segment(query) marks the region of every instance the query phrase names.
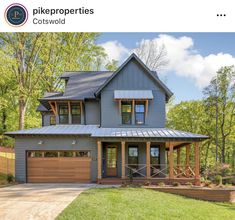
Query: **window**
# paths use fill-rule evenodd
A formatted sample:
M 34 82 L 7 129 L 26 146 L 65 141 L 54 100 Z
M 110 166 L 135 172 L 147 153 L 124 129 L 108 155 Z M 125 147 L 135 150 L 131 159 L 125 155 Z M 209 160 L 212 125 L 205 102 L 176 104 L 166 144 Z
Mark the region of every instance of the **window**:
M 145 104 L 143 103 L 138 103 L 138 101 L 135 105 L 135 124 L 139 124 L 137 125 L 144 124 L 145 122 Z
M 59 123 L 62 124 L 68 124 L 68 106 L 66 105 L 60 105 L 59 108 Z
M 161 171 L 160 159 L 160 155 L 159 146 L 151 146 L 150 151 L 150 155 L 151 171 L 151 175 L 155 177 L 160 176 L 161 176 L 160 169 Z
M 73 124 L 81 124 L 81 107 L 78 103 L 77 105 L 72 105 L 71 107 L 72 123 Z
M 153 146 L 150 148 L 150 152 L 151 158 L 150 160 L 151 164 L 157 165 L 155 164 L 160 164 L 159 148 L 158 146 Z
M 128 164 L 134 165 L 138 164 L 138 147 L 136 146 L 131 146 L 130 148 L 129 146 L 128 153 Z
M 75 157 L 90 157 L 90 152 L 88 151 L 79 151 L 78 152 L 77 151 L 75 155 L 77 156 Z
M 131 102 L 122 102 L 122 109 L 121 107 L 122 113 L 122 124 L 131 124 L 131 120 L 132 108 Z
M 44 157 L 58 157 L 58 152 L 52 151 L 48 151 L 44 153 Z
M 56 125 L 56 117 L 54 116 L 50 116 L 50 125 Z
M 27 154 L 28 157 L 90 157 L 91 154 L 90 151 L 68 151 L 70 150 L 66 151 L 66 150 L 64 151 L 45 151 L 47 152 L 41 151 L 28 151 Z
M 72 151 L 60 151 L 59 153 L 59 157 L 73 157 L 74 155 Z
M 29 151 L 28 153 L 28 157 L 43 157 L 43 152 L 41 151 Z

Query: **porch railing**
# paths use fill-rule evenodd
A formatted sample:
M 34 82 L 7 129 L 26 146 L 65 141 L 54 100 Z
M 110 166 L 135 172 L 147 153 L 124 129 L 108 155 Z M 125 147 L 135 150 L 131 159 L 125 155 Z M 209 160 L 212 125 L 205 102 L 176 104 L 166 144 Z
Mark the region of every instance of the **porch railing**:
M 182 165 L 177 165 L 173 168 L 174 172 L 174 176 L 177 178 L 191 178 L 195 177 L 195 167 Z
M 147 168 L 146 164 L 126 164 L 125 166 L 127 171 L 127 173 L 126 171 L 128 177 L 130 177 L 132 174 L 132 177 L 146 177 L 146 168 Z
M 125 164 L 126 172 L 126 176 L 129 177 L 132 175 L 133 178 L 145 178 L 147 173 L 147 165 L 145 164 Z M 169 168 L 168 164 L 151 164 L 150 167 L 150 178 L 169 178 Z M 180 165 L 178 165 L 173 168 L 174 178 L 194 178 L 195 176 L 195 174 L 194 167 L 190 166 Z
M 151 164 L 150 167 L 151 178 L 164 178 L 168 177 L 169 173 L 169 168 L 167 164 Z

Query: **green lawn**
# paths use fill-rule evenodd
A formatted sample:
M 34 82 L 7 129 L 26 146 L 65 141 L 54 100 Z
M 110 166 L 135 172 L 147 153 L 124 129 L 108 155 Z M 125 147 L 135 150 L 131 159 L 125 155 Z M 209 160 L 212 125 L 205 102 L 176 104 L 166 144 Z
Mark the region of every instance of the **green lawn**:
M 146 219 L 163 220 L 170 219 L 191 220 L 189 219 L 203 220 L 207 219 L 214 220 L 235 220 L 235 204 L 219 203 L 209 202 L 196 200 L 174 195 L 159 192 L 148 189 L 138 188 L 111 188 L 109 189 L 91 189 L 84 192 L 67 207 L 57 218 L 57 220 L 61 220 L 65 219 L 70 220 L 76 219 L 77 220 L 81 219 L 86 220 L 113 220 L 117 219 L 121 220 L 132 219 L 141 220 Z

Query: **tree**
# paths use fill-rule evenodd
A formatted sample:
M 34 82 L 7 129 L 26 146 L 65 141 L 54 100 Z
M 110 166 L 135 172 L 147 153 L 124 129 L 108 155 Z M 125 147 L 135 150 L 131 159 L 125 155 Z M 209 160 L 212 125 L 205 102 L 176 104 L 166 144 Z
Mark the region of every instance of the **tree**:
M 220 156 L 220 161 L 225 164 L 226 146 L 226 142 L 231 134 L 233 130 L 235 114 L 235 74 L 233 66 L 226 66 L 221 68 L 217 71 L 217 75 L 213 78 L 208 86 L 203 90 L 204 96 L 204 104 L 207 110 L 208 117 L 210 117 L 212 121 L 215 125 L 215 129 L 214 133 L 216 148 L 216 161 L 218 160 L 218 156 Z
M 1 134 L 7 131 L 7 120 L 9 113 L 10 110 L 14 109 L 15 105 L 14 104 L 14 99 L 15 81 L 12 72 L 8 70 L 11 69 L 12 62 L 10 58 L 0 51 L 0 58 L 1 56 L 0 63 L 0 71 L 1 75 L 0 80 L 0 111 L 1 117 L 0 130 L 0 134 Z
M 140 46 L 133 51 L 137 54 L 137 55 L 149 68 L 150 69 L 156 71 L 160 70 L 166 66 L 167 66 L 168 62 L 167 56 L 167 52 L 164 44 L 159 44 L 156 40 L 152 39 L 154 40 L 142 40 L 139 45 Z
M 194 133 L 203 134 L 208 136 L 209 138 L 202 143 L 201 150 L 201 160 L 202 168 L 206 168 L 209 164 L 213 164 L 215 162 L 213 157 L 212 159 L 213 152 L 212 143 L 212 134 L 211 130 L 213 130 L 213 126 L 210 122 L 211 120 L 206 113 L 206 110 L 204 106 L 202 101 L 185 101 L 173 106 L 169 109 L 169 110 L 167 114 L 167 127 L 178 130 L 188 131 Z
M 14 78 L 17 82 L 16 87 L 16 95 L 18 100 L 19 112 L 19 129 L 23 129 L 25 124 L 25 116 L 28 105 L 35 103 L 35 101 L 45 91 L 51 91 L 61 86 L 59 79 L 61 73 L 66 70 L 73 70 L 77 69 L 82 70 L 89 70 L 97 68 L 100 64 L 100 61 L 105 55 L 103 48 L 95 45 L 95 40 L 98 34 L 94 33 L 0 33 L 0 51 L 12 60 L 11 68 L 8 68 L 14 76 Z
M 113 59 L 112 60 L 108 62 L 105 66 L 105 68 L 109 71 L 115 71 L 116 70 L 118 65 L 118 61 L 117 61 Z

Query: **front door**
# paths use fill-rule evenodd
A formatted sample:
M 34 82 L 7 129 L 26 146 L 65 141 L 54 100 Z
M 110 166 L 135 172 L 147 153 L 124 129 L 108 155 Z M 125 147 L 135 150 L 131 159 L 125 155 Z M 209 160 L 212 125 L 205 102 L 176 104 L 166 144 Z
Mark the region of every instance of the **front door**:
M 117 147 L 114 145 L 110 145 L 106 147 L 106 176 L 117 176 Z

